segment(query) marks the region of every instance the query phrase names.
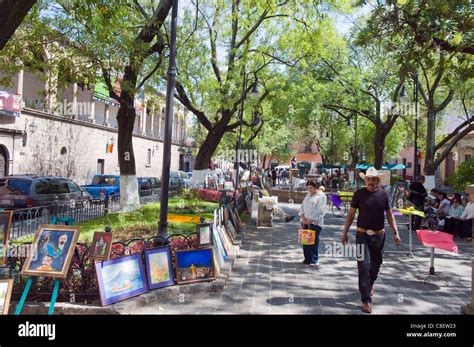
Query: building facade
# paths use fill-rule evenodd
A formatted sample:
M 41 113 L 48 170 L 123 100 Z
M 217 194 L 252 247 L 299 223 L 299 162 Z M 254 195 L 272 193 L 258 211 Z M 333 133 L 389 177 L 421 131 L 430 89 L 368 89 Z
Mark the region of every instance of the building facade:
M 72 178 L 79 184 L 89 183 L 95 173 L 118 174 L 119 170 L 116 145 L 117 141 L 117 119 L 118 104 L 96 89 L 88 90 L 76 84 L 72 84 L 58 90 L 54 110 L 46 108 L 44 98 L 45 83 L 31 72 L 21 71 L 15 75 L 12 88 L 0 87 L 3 92 L 3 102 L 0 98 L 0 175 L 23 174 L 54 175 Z M 133 135 L 133 141 L 137 172 L 137 176 L 151 176 L 160 178 L 162 165 L 165 112 L 165 99 L 163 95 L 144 96 L 144 101 L 136 103 L 137 115 Z M 183 170 L 190 167 L 187 146 L 186 117 L 188 112 L 178 103 L 174 109 L 171 157 L 171 170 Z M 22 106 L 20 113 L 5 112 L 8 108 L 8 95 L 20 98 Z M 154 103 L 149 102 L 153 97 Z

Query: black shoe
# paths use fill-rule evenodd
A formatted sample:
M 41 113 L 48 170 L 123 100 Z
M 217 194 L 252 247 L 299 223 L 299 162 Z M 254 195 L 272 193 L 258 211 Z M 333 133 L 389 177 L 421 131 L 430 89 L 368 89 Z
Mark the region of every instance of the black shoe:
M 285 217 L 285 222 L 289 222 L 293 220 L 296 216 L 294 214 L 293 216 L 289 216 Z

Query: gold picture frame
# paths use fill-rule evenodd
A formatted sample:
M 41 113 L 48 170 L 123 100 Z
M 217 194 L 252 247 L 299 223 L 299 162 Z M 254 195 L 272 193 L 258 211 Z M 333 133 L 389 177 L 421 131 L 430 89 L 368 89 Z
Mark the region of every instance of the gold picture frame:
M 55 225 L 44 224 L 39 226 L 37 231 L 31 248 L 21 272 L 22 275 L 41 276 L 56 278 L 65 278 L 68 272 L 70 263 L 72 259 L 77 241 L 80 233 L 80 226 Z

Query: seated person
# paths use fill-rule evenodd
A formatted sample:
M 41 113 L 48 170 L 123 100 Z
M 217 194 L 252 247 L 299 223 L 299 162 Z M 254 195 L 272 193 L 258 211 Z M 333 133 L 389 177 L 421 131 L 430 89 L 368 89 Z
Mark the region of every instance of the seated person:
M 453 202 L 449 210 L 448 216 L 446 217 L 444 229 L 445 232 L 455 235 L 459 234 L 462 227 L 463 222 L 460 218 L 464 211 L 464 207 L 462 204 L 460 195 L 456 194 L 453 198 Z
M 474 193 L 469 194 L 469 202 L 466 206 L 460 218 L 462 221 L 462 228 L 460 232 L 459 236 L 462 241 L 471 241 L 472 239 L 472 227 L 474 216 Z
M 449 213 L 451 203 L 450 202 L 447 197 L 446 193 L 442 191 L 438 191 L 437 196 L 440 202 L 437 209 L 437 213 L 440 218 L 445 218 Z

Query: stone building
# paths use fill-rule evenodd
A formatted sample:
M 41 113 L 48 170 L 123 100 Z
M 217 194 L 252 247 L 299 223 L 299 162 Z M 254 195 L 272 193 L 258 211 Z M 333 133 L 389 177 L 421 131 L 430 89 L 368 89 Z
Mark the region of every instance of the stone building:
M 75 83 L 57 90 L 55 106 L 53 110 L 45 105 L 45 96 L 46 83 L 34 74 L 25 70 L 17 73 L 10 88 L 0 86 L 0 175 L 23 174 L 56 175 L 73 178 L 79 184 L 88 184 L 95 173 L 118 174 L 119 170 L 116 145 L 117 141 L 117 119 L 118 104 L 104 93 L 104 87 L 99 84 L 92 90 L 88 90 Z M 133 143 L 136 160 L 137 176 L 148 176 L 161 177 L 164 132 L 165 100 L 163 95 L 147 95 L 144 102 L 138 101 L 136 105 L 137 115 L 133 137 Z M 175 103 L 173 123 L 171 170 L 192 170 L 187 144 L 186 119 L 188 112 L 180 105 Z M 15 101 L 21 101 L 21 112 L 7 112 L 15 109 Z

